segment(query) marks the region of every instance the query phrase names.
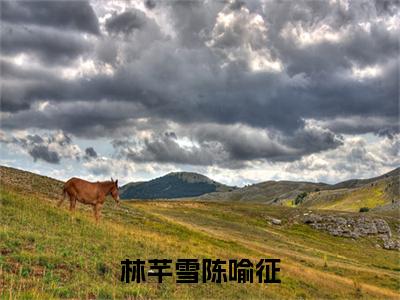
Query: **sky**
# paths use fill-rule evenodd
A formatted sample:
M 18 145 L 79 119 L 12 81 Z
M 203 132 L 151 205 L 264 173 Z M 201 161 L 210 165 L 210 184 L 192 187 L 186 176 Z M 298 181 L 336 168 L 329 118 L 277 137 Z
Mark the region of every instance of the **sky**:
M 92 180 L 118 179 L 122 183 L 152 179 L 173 171 L 199 172 L 225 184 L 241 186 L 268 180 L 296 180 L 333 183 L 352 178 L 365 178 L 379 175 L 400 166 L 399 93 L 399 64 L 400 2 L 390 0 L 288 1 L 256 0 L 242 1 L 139 1 L 1 1 L 1 44 L 0 51 L 1 83 L 0 164 L 23 169 L 64 180 L 74 176 Z

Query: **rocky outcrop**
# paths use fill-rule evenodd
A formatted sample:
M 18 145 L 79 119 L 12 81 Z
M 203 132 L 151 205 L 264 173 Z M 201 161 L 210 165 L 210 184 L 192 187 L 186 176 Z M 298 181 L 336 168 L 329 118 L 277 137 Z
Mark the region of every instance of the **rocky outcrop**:
M 270 224 L 277 225 L 282 225 L 282 220 L 268 216 L 265 216 L 265 218 L 268 223 L 268 224 L 272 225 Z
M 383 248 L 390 250 L 400 250 L 400 241 L 398 238 L 397 240 L 388 238 L 383 238 Z
M 356 239 L 360 237 L 373 236 L 379 236 L 383 241 L 383 247 L 386 249 L 400 249 L 400 240 L 396 240 L 392 239 L 392 233 L 389 226 L 385 220 L 378 218 L 369 218 L 364 216 L 358 217 L 344 216 L 311 214 L 303 216 L 303 222 L 310 225 L 312 228 L 325 231 L 334 236 L 338 236 Z
M 274 219 L 271 220 L 272 224 L 277 225 L 281 225 L 282 223 L 283 222 L 279 219 L 272 218 Z

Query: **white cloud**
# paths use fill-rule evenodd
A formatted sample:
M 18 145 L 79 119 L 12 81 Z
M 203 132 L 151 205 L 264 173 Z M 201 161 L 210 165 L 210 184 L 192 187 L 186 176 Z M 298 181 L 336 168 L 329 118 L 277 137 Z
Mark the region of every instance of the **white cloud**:
M 338 43 L 344 38 L 347 33 L 347 29 L 336 30 L 326 24 L 319 24 L 306 28 L 303 23 L 298 22 L 295 24 L 289 23 L 282 29 L 281 34 L 283 38 L 292 40 L 301 47 L 305 47 L 323 42 Z
M 283 68 L 282 62 L 278 58 L 273 59 L 268 47 L 267 26 L 262 16 L 256 13 L 251 13 L 248 8 L 243 7 L 239 10 L 232 10 L 227 7 L 218 13 L 216 21 L 211 34 L 211 38 L 206 43 L 207 46 L 224 54 L 228 61 L 223 64 L 232 63 L 243 61 L 248 65 L 249 69 L 255 72 L 281 72 Z
M 360 80 L 377 77 L 382 75 L 382 68 L 376 65 L 374 66 L 367 66 L 361 67 L 353 66 L 352 69 L 352 76 L 359 80 Z

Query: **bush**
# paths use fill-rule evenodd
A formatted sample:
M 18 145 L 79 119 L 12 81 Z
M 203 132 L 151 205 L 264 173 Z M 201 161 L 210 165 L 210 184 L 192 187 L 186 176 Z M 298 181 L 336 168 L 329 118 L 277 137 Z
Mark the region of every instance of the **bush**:
M 298 194 L 295 200 L 295 205 L 297 205 L 301 203 L 307 195 L 307 192 L 303 192 L 299 194 Z
M 367 207 L 361 207 L 359 210 L 359 212 L 368 212 L 369 210 L 369 208 Z

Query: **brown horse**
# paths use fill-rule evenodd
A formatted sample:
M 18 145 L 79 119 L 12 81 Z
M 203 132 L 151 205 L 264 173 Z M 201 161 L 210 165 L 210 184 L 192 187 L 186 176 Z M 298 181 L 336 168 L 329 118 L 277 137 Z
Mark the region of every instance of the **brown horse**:
M 107 195 L 111 195 L 117 204 L 120 204 L 119 197 L 118 180 L 114 181 L 111 177 L 111 181 L 97 182 L 89 182 L 82 179 L 76 178 L 71 178 L 65 183 L 63 191 L 63 198 L 59 201 L 58 206 L 61 206 L 67 195 L 68 195 L 70 203 L 70 211 L 75 211 L 76 201 L 78 201 L 84 204 L 91 205 L 93 206 L 94 215 L 97 223 L 100 217 L 100 211 Z

